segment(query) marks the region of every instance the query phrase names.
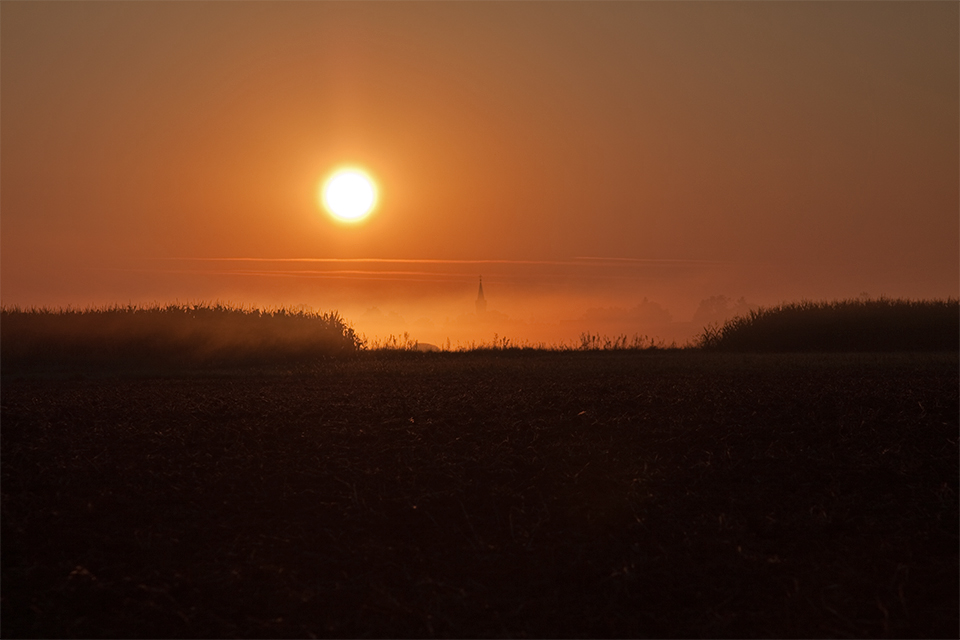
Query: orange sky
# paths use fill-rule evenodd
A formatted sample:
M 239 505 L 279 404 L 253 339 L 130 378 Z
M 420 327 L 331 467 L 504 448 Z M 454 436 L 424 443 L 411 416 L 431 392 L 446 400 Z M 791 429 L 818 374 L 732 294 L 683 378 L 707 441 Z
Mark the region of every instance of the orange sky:
M 589 329 L 684 339 L 702 299 L 722 295 L 756 304 L 869 295 L 918 298 L 957 296 L 960 278 L 960 6 L 952 2 L 548 3 L 4 3 L 0 4 L 0 290 L 3 305 L 77 305 L 210 300 L 337 309 L 369 334 L 407 331 L 423 341 L 490 339 L 495 331 L 522 340 L 565 340 Z M 316 186 L 334 167 L 348 163 L 362 166 L 379 181 L 380 207 L 363 225 L 336 225 L 316 207 Z M 486 325 L 471 316 L 480 274 L 492 312 Z

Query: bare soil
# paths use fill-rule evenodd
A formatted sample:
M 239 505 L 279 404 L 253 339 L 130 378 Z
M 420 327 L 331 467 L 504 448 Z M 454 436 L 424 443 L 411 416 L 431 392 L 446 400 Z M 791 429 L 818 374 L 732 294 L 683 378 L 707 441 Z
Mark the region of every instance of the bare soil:
M 958 637 L 958 413 L 958 353 L 754 355 L 694 353 L 494 353 L 368 355 L 301 368 L 131 375 L 36 375 L 2 381 L 2 637 Z

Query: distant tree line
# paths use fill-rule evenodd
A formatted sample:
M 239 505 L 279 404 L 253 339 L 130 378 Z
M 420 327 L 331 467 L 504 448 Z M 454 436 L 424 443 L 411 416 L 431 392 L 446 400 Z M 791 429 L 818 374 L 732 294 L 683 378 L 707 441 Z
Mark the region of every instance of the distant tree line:
M 871 300 L 862 298 L 832 302 L 801 302 L 754 309 L 730 319 L 720 325 L 711 325 L 704 328 L 697 341 L 699 347 L 705 350 L 774 352 L 811 351 L 911 351 L 960 350 L 960 303 L 957 299 L 916 301 L 884 298 Z
M 72 365 L 158 367 L 182 365 L 236 365 L 282 363 L 353 354 L 365 348 L 365 343 L 337 312 L 320 313 L 302 309 L 256 310 L 218 304 L 110 307 L 79 310 L 22 309 L 18 307 L 4 307 L 0 312 L 0 357 L 4 371 L 37 366 Z

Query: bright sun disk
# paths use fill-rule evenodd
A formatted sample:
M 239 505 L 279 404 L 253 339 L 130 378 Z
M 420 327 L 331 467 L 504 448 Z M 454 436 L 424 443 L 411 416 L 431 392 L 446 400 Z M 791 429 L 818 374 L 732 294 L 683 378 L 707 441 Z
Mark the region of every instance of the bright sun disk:
M 365 173 L 356 169 L 344 169 L 336 172 L 325 182 L 321 190 L 320 197 L 323 206 L 332 216 L 341 221 L 354 222 L 364 219 L 374 208 L 377 198 L 377 191 L 373 180 Z

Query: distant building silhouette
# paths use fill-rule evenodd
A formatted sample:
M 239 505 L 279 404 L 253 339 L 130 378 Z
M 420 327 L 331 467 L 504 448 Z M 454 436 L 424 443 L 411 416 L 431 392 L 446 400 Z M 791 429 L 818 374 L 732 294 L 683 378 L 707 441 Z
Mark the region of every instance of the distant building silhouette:
M 486 310 L 486 302 L 483 289 L 482 282 L 482 275 L 480 279 L 478 297 L 476 301 L 476 311 L 477 315 L 482 315 Z

